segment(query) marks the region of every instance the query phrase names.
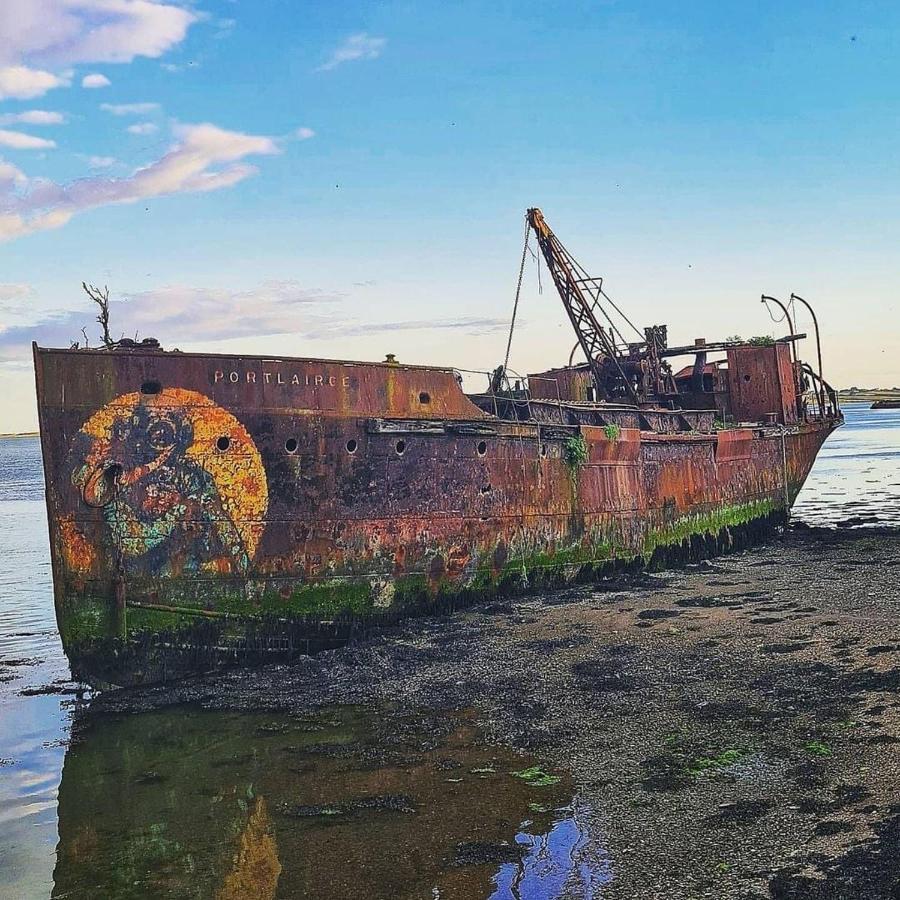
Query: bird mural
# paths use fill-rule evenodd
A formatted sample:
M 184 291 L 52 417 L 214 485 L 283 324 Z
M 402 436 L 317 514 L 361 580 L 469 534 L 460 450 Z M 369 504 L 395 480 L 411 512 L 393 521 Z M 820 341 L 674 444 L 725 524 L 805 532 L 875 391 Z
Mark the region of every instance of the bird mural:
M 247 430 L 234 416 L 198 392 L 171 387 L 153 394 L 131 393 L 116 398 L 88 419 L 75 437 L 69 456 L 76 509 L 83 512 L 60 523 L 64 550 L 75 570 L 90 570 L 98 555 L 92 545 L 97 531 L 79 527 L 78 519 L 97 509 L 126 575 L 157 577 L 205 571 L 221 574 L 247 574 L 261 537 L 268 500 L 267 480 L 260 455 Z

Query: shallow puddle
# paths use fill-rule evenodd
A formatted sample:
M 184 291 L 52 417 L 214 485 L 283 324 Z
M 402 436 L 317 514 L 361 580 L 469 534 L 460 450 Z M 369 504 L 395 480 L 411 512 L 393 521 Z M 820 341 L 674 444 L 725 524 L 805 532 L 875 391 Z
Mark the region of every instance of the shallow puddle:
M 59 793 L 59 842 L 52 897 L 63 898 L 317 898 L 526 898 L 597 897 L 610 875 L 605 857 L 595 849 L 570 804 L 573 789 L 567 778 L 507 749 L 485 746 L 467 716 L 431 715 L 410 718 L 385 709 L 375 715 L 351 708 L 329 709 L 303 719 L 262 713 L 249 715 L 181 708 L 130 716 L 87 716 L 74 724 L 75 738 L 67 751 Z

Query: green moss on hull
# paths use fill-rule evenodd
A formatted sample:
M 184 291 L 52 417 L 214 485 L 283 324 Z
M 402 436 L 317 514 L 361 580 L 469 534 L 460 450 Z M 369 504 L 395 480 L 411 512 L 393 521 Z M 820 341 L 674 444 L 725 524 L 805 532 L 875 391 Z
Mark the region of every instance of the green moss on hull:
M 649 557 L 657 548 L 675 545 L 700 535 L 717 535 L 725 529 L 744 525 L 759 519 L 763 519 L 776 511 L 779 507 L 774 501 L 766 499 L 743 504 L 730 505 L 708 512 L 679 518 L 664 526 L 650 531 L 645 539 L 643 548 L 644 554 Z
M 117 620 L 114 601 L 90 596 L 76 596 L 65 601 L 58 613 L 58 623 L 63 646 L 67 649 L 85 640 L 115 636 L 117 632 Z
M 435 609 L 451 609 L 493 597 L 512 595 L 530 589 L 546 589 L 646 567 L 656 568 L 731 549 L 735 534 L 754 531 L 756 522 L 764 529 L 779 522 L 784 508 L 770 499 L 724 507 L 696 515 L 677 518 L 647 531 L 638 552 L 625 544 L 622 533 L 596 534 L 570 546 L 512 555 L 499 570 L 493 563 L 494 553 L 487 553 L 466 579 L 433 578 L 418 572 L 395 578 L 353 576 L 292 588 L 290 593 L 262 590 L 258 584 L 201 585 L 171 581 L 156 585 L 155 603 L 186 609 L 182 612 L 127 606 L 124 624 L 113 600 L 80 596 L 64 604 L 60 618 L 62 638 L 67 651 L 123 635 L 123 623 L 129 636 L 193 633 L 203 622 L 220 627 L 219 638 L 237 639 L 255 623 L 294 623 L 301 632 L 304 625 L 337 620 L 376 624 Z M 210 608 L 221 618 L 204 617 L 199 611 Z M 142 594 L 133 590 L 130 596 L 139 601 Z

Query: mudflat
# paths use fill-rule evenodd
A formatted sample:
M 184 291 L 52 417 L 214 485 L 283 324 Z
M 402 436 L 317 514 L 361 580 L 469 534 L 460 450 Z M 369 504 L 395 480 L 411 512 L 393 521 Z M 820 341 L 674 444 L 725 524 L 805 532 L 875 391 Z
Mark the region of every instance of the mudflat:
M 572 775 L 581 817 L 609 860 L 613 880 L 603 888 L 603 898 L 893 898 L 900 892 L 900 531 L 869 529 L 839 531 L 795 529 L 774 544 L 674 571 L 489 604 L 450 616 L 417 619 L 363 642 L 285 666 L 230 672 L 162 687 L 109 693 L 92 702 L 90 714 L 116 709 L 133 711 L 187 702 L 218 709 L 287 711 L 302 714 L 327 704 L 391 702 L 413 715 L 448 709 L 472 710 L 488 741 L 528 752 Z

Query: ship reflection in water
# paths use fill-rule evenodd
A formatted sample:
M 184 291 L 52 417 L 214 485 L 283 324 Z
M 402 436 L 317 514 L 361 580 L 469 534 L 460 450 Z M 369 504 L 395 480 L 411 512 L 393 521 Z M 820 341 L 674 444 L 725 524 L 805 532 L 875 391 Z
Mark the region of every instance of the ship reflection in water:
M 59 841 L 52 897 L 61 898 L 275 898 L 510 898 L 597 897 L 611 875 L 603 851 L 595 847 L 570 806 L 572 787 L 568 780 L 507 749 L 485 746 L 467 717 L 429 716 L 410 719 L 382 709 L 376 718 L 358 709 L 334 708 L 300 718 L 268 714 L 235 714 L 181 708 L 130 716 L 88 715 L 75 722 L 75 738 L 67 752 L 59 794 Z

